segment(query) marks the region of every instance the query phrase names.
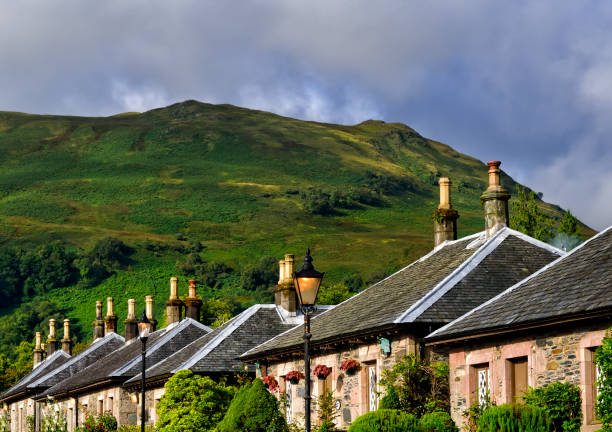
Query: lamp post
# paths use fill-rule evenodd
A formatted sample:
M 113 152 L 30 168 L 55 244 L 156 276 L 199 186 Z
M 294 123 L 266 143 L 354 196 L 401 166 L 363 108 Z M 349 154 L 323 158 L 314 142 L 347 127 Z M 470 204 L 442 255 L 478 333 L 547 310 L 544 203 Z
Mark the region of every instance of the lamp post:
M 312 336 L 310 332 L 310 315 L 316 310 L 315 305 L 318 292 L 324 274 L 315 270 L 312 264 L 312 258 L 310 255 L 310 249 L 307 249 L 303 264 L 300 270 L 294 272 L 293 276 L 295 288 L 299 298 L 301 311 L 304 316 L 304 350 L 305 372 L 305 394 L 304 398 L 305 402 L 305 432 L 311 432 L 311 402 L 310 361 L 309 351 L 310 347 L 310 340 Z
M 145 311 L 143 311 L 141 319 L 138 321 L 139 337 L 142 344 L 142 363 L 141 386 L 141 432 L 145 432 L 145 384 L 146 376 L 145 378 L 146 360 L 146 343 L 149 336 L 150 331 L 151 327 L 151 323 L 147 317 Z

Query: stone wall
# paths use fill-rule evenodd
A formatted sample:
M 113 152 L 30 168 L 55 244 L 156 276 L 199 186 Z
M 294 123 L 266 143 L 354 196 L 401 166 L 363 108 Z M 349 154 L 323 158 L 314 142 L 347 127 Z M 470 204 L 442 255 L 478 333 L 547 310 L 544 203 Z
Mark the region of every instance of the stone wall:
M 496 404 L 515 402 L 512 373 L 513 362 L 518 359 L 527 359 L 527 386 L 539 387 L 558 381 L 571 383 L 580 386 L 582 393 L 584 420 L 583 430 L 595 430 L 593 412 L 594 379 L 593 352 L 600 345 L 606 329 L 612 325 L 612 321 L 591 324 L 587 326 L 534 331 L 529 335 L 491 339 L 486 342 L 471 342 L 451 349 L 449 355 L 450 372 L 451 412 L 453 418 L 458 425 L 462 425 L 464 421 L 463 412 L 473 403 L 478 402 L 478 370 L 488 367 L 489 381 L 488 387 L 491 401 Z
M 368 387 L 368 370 L 371 365 L 376 368 L 376 377 L 378 382 L 383 371 L 392 367 L 407 354 L 416 354 L 417 350 L 414 338 L 405 335 L 390 338 L 391 351 L 388 355 L 382 352 L 379 342 L 375 339 L 370 343 L 343 347 L 326 353 L 316 352 L 311 357 L 311 370 L 321 363 L 332 369 L 331 375 L 326 381 L 319 380 L 313 376 L 311 383 L 313 407 L 312 412 L 312 423 L 317 425 L 316 399 L 322 394 L 326 387 L 333 391 L 337 406 L 336 415 L 336 423 L 337 427 L 346 429 L 355 419 L 369 410 Z M 282 378 L 290 371 L 297 370 L 304 373 L 304 361 L 302 355 L 285 360 L 274 362 L 262 368 L 261 373 L 275 376 L 280 386 L 280 394 L 284 394 L 289 386 L 292 400 L 291 409 L 291 421 L 303 424 L 304 418 L 304 406 L 305 380 L 301 380 L 298 385 L 288 386 Z M 339 368 L 345 360 L 353 358 L 361 364 L 361 370 L 352 376 L 348 375 Z
M 36 404 L 32 399 L 19 400 L 8 405 L 5 414 L 10 423 L 10 432 L 27 432 L 27 416 L 34 416 L 34 412 Z

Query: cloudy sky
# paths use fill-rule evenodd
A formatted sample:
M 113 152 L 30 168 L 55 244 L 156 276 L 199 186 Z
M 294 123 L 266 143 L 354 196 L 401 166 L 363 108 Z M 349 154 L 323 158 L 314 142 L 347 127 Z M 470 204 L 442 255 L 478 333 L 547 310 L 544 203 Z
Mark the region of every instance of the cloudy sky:
M 493 0 L 383 1 L 359 0 L 258 1 L 54 0 L 0 0 L 0 110 L 83 115 L 108 115 L 128 111 L 142 111 L 188 99 L 262 109 L 297 118 L 352 124 L 371 118 L 407 123 L 423 134 L 482 160 L 501 159 L 505 170 L 516 179 L 544 193 L 544 198 L 570 209 L 585 222 L 600 229 L 612 224 L 612 1 L 497 1 Z

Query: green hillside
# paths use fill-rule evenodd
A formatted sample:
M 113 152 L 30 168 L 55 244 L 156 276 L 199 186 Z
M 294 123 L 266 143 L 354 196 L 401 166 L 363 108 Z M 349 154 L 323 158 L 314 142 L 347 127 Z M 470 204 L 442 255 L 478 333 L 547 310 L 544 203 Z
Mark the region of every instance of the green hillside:
M 250 291 L 241 286 L 241 273 L 265 255 L 280 259 L 284 253 L 295 253 L 299 260 L 306 246 L 311 246 L 317 268 L 327 272 L 326 282 L 338 282 L 350 275 L 360 275 L 363 280 L 398 269 L 433 248 L 432 213 L 438 203 L 437 178 L 445 175 L 453 180 L 453 205 L 460 211 L 459 236 L 483 230 L 483 220 L 479 197 L 487 182 L 486 165 L 441 143 L 428 140 L 406 125 L 372 120 L 351 127 L 302 121 L 228 105 L 214 105 L 188 101 L 140 114 L 132 113 L 103 118 L 73 117 L 0 112 L 0 240 L 5 247 L 19 247 L 26 251 L 58 240 L 75 253 L 90 250 L 97 241 L 107 237 L 119 238 L 134 249 L 129 263 L 116 267 L 114 274 L 98 285 L 87 287 L 75 284 L 46 292 L 43 298 L 56 301 L 76 324 L 80 337 L 89 338 L 95 300 L 113 295 L 122 324 L 128 298 L 135 297 L 141 309 L 145 294 L 154 294 L 159 318 L 167 295 L 168 278 L 176 274 L 175 262 L 183 262 L 190 241 L 201 241 L 205 248 L 198 254 L 206 263 L 218 262 L 235 270 L 214 288 L 201 288 L 204 297 L 229 295 L 243 306 L 266 297 L 265 293 Z M 3 308 L 0 323 L 10 324 L 16 305 Z M 541 203 L 548 214 L 559 218 L 563 212 L 557 206 Z M 516 183 L 506 175 L 503 184 L 514 193 Z

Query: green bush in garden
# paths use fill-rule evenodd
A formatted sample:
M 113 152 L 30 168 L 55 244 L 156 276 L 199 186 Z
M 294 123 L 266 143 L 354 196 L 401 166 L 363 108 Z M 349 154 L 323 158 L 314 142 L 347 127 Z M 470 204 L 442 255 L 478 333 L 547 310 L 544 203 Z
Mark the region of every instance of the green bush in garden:
M 118 427 L 116 418 L 110 413 L 108 413 L 95 417 L 92 415 L 87 416 L 82 426 L 76 428 L 76 432 L 105 432 L 116 431 Z
M 234 432 L 238 431 L 245 432 L 287 432 L 288 428 L 284 417 L 279 409 L 279 403 L 276 397 L 269 392 L 264 385 L 261 379 L 256 379 L 251 383 L 246 385 L 240 389 L 232 401 L 223 419 L 217 426 L 217 432 Z
M 535 406 L 512 404 L 514 405 L 504 404 L 505 405 L 492 406 L 483 411 L 478 422 L 478 432 L 552 432 L 555 430 L 544 409 Z
M 414 415 L 406 413 L 400 410 L 381 409 L 364 414 L 357 418 L 353 424 L 349 427 L 349 432 L 420 432 L 418 421 Z
M 422 432 L 458 432 L 459 430 L 449 414 L 445 412 L 438 411 L 436 412 L 430 413 L 423 415 L 419 421 L 419 425 Z
M 556 432 L 579 432 L 582 420 L 581 397 L 580 387 L 568 383 L 556 382 L 546 386 L 537 388 L 531 388 L 523 398 L 526 404 L 544 409 L 552 423 Z
M 213 431 L 218 422 L 222 419 L 235 393 L 233 387 L 226 387 L 223 382 L 217 383 L 208 377 L 196 375 L 188 370 L 181 370 L 168 380 L 165 386 L 166 391 L 157 406 L 159 417 L 157 424 L 157 431 L 170 432 Z
M 597 380 L 598 392 L 596 410 L 598 418 L 602 423 L 602 432 L 612 432 L 612 337 L 609 330 L 601 343 L 603 344 L 596 350 L 595 360 L 596 364 L 600 371 L 598 382 Z

